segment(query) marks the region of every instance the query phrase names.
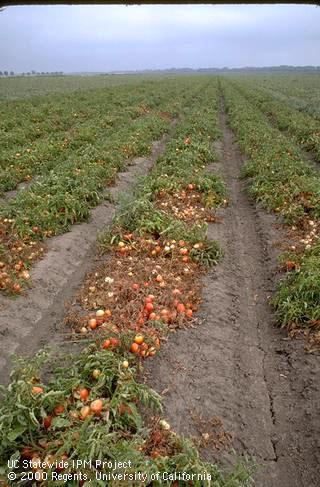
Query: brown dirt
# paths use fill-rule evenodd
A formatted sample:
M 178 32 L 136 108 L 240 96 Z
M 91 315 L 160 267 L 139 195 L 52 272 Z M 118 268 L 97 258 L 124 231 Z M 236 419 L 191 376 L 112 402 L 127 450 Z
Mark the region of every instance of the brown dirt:
M 96 256 L 96 241 L 98 233 L 110 225 L 115 211 L 115 205 L 107 201 L 92 210 L 90 222 L 73 226 L 70 232 L 48 240 L 47 252 L 43 259 L 37 263 L 31 271 L 32 288 L 16 298 L 0 296 L 0 383 L 8 383 L 10 371 L 12 367 L 12 356 L 15 354 L 27 356 L 37 351 L 40 347 L 57 343 L 61 346 L 61 335 L 57 331 L 66 313 L 65 303 L 72 300 L 75 293 L 86 273 L 92 266 Z M 150 157 L 134 159 L 126 172 L 119 173 L 114 187 L 107 190 L 115 200 L 123 192 L 128 190 L 136 178 L 148 172 L 159 155 L 164 149 L 169 136 L 164 136 L 160 141 L 153 143 L 152 153 Z
M 306 354 L 303 349 L 303 342 L 291 340 L 275 326 L 275 319 L 268 301 L 278 279 L 275 241 L 281 237 L 275 217 L 260 210 L 247 196 L 246 183 L 238 179 L 243 161 L 227 123 L 222 103 L 221 116 L 221 127 L 224 133 L 221 162 L 215 165 L 226 181 L 231 200 L 229 207 L 223 211 L 224 223 L 209 225 L 209 237 L 219 240 L 225 253 L 223 261 L 204 278 L 204 302 L 201 308 L 198 326 L 192 330 L 180 331 L 173 335 L 155 359 L 146 366 L 147 381 L 164 396 L 165 416 L 175 430 L 187 436 L 194 435 L 199 437 L 199 424 L 203 425 L 214 417 L 222 418 L 224 430 L 234 435 L 233 447 L 238 455 L 249 454 L 260 467 L 254 476 L 256 485 L 260 487 L 315 487 L 319 485 L 320 467 L 320 409 L 319 356 Z M 233 461 L 232 453 L 222 453 L 210 442 L 201 452 L 207 460 L 217 460 L 228 465 Z M 204 427 L 204 438 L 208 438 L 208 433 Z

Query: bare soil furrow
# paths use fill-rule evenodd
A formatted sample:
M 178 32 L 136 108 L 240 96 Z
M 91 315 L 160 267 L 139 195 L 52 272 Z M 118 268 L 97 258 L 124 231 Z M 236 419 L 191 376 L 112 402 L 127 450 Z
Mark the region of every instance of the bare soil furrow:
M 71 301 L 76 291 L 93 262 L 95 258 L 97 234 L 111 224 L 115 211 L 115 205 L 106 201 L 92 210 L 91 218 L 88 223 L 77 224 L 73 226 L 70 232 L 48 240 L 48 250 L 43 259 L 36 264 L 31 272 L 32 287 L 23 294 L 15 298 L 0 296 L 0 308 L 1 312 L 0 323 L 0 383 L 8 383 L 12 362 L 12 354 L 19 354 L 26 355 L 37 351 L 41 346 L 61 340 L 61 336 L 57 333 L 58 327 L 65 315 L 66 311 L 65 304 Z M 150 157 L 134 159 L 126 172 L 119 173 L 114 187 L 107 189 L 115 199 L 120 193 L 129 189 L 135 179 L 149 171 L 157 158 L 164 149 L 169 136 L 164 136 L 161 140 L 153 143 L 152 153 Z
M 256 485 L 260 487 L 317 487 L 320 472 L 319 451 L 320 430 L 318 397 L 319 399 L 319 360 L 317 356 L 305 354 L 302 342 L 288 340 L 285 333 L 278 329 L 268 301 L 278 278 L 277 273 L 276 250 L 273 244 L 282 237 L 275 218 L 256 207 L 248 197 L 246 189 L 247 183 L 238 179 L 243 161 L 228 125 L 223 103 L 220 119 L 224 137 L 221 159 L 218 169 L 226 181 L 231 200 L 229 207 L 223 211 L 223 223 L 209 225 L 209 236 L 219 241 L 225 253 L 223 261 L 203 279 L 203 302 L 197 328 L 177 332 L 162 349 L 162 353 L 148 367 L 149 380 L 159 392 L 165 391 L 165 412 L 170 423 L 179 433 L 198 436 L 203 434 L 204 443 L 203 454 L 206 459 L 221 461 L 228 465 L 232 460 L 232 456 L 215 437 L 210 425 L 211 419 L 217 416 L 222 419 L 225 430 L 234 436 L 233 446 L 238 454 L 248 454 L 261 466 L 255 475 Z M 197 417 L 203 419 L 201 431 Z

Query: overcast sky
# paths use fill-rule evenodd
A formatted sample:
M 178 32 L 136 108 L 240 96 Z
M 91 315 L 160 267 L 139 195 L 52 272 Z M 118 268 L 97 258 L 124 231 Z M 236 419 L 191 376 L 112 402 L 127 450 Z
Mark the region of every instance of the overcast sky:
M 166 5 L 116 6 L 108 5 L 96 6 L 67 5 L 63 6 L 23 6 L 9 7 L 0 13 L 0 70 L 29 71 L 108 71 L 150 68 L 191 67 L 218 67 L 265 66 L 285 64 L 296 65 L 320 65 L 320 8 L 306 5 Z

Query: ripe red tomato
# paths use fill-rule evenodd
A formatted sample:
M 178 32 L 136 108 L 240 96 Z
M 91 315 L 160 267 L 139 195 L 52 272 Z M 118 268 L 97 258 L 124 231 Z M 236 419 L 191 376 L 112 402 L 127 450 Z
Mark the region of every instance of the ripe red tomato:
M 94 318 L 93 318 L 89 320 L 89 327 L 93 330 L 98 327 L 97 320 Z
M 110 340 L 111 344 L 112 347 L 116 347 L 120 345 L 120 343 L 119 339 L 115 338 L 111 338 Z
M 132 343 L 130 348 L 130 352 L 136 354 L 139 352 L 139 346 L 138 344 L 134 342 L 135 343 Z
M 24 447 L 21 451 L 21 457 L 25 459 L 29 459 L 29 460 L 33 458 L 34 454 L 34 452 L 28 447 Z
M 14 283 L 13 286 L 13 290 L 14 292 L 18 293 L 21 291 L 21 287 L 20 284 L 16 283 Z
M 84 388 L 79 391 L 79 394 L 82 401 L 86 401 L 88 399 L 89 395 L 89 390 L 86 388 Z
M 31 391 L 32 391 L 33 394 L 38 394 L 43 393 L 43 388 L 38 386 L 33 386 Z
M 183 303 L 179 303 L 177 306 L 177 311 L 180 313 L 185 313 L 185 305 Z
M 111 340 L 109 339 L 107 339 L 103 342 L 102 347 L 103 349 L 107 349 L 109 348 L 111 344 Z
M 154 309 L 154 307 L 152 303 L 151 302 L 147 302 L 145 306 L 146 311 L 149 313 L 151 313 Z
M 49 415 L 47 416 L 43 419 L 43 425 L 45 428 L 46 429 L 50 428 L 52 421 L 52 416 Z
M 144 351 L 148 350 L 149 347 L 147 343 L 143 342 L 141 344 L 140 350 L 143 351 Z

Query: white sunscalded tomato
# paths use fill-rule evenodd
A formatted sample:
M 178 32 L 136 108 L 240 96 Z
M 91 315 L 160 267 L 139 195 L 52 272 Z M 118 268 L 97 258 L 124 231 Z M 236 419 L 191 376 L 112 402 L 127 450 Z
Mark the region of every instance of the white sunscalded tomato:
M 103 401 L 100 399 L 95 399 L 90 405 L 90 410 L 96 415 L 100 415 L 103 408 Z

